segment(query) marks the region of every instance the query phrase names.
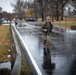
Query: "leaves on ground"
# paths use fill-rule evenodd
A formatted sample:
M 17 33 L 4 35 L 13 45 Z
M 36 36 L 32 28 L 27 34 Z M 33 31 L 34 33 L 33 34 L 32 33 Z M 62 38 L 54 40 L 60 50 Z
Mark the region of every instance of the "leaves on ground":
M 10 52 L 10 35 L 9 26 L 0 26 L 0 62 L 5 62 L 9 60 L 8 56 Z

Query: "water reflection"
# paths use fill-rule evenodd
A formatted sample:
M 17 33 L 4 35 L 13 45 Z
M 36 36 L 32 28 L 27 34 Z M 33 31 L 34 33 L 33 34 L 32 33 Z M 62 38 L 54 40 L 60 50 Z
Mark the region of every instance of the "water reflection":
M 43 69 L 45 69 L 45 71 L 49 74 L 47 75 L 52 75 L 53 71 L 55 67 L 55 64 L 51 62 L 51 57 L 49 48 L 47 51 L 44 47 L 43 58 Z

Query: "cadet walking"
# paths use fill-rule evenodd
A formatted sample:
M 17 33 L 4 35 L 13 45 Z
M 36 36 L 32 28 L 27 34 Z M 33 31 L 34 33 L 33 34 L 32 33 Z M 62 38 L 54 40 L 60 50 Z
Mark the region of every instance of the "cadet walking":
M 49 49 L 50 45 L 50 37 L 51 39 L 50 33 L 52 33 L 53 24 L 52 26 L 49 15 L 47 18 L 46 16 L 46 21 L 43 25 L 42 23 L 42 35 L 44 43 L 44 48 L 45 48 Z

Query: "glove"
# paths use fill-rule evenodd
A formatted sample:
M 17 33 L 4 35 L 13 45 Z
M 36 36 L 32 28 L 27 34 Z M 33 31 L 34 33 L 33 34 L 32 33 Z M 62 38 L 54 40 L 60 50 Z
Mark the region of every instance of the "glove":
M 44 28 L 44 32 L 47 32 L 46 28 L 45 30 Z

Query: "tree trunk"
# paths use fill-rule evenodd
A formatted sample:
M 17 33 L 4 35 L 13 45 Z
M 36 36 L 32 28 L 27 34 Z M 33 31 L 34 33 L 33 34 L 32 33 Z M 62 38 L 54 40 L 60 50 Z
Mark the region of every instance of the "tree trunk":
M 56 9 L 56 21 L 59 21 L 59 11 L 57 6 Z
M 41 13 L 42 21 L 44 21 L 44 11 L 43 4 L 42 0 L 41 1 Z
M 62 4 L 61 15 L 61 20 L 63 20 L 63 13 L 64 11 L 63 6 Z
M 54 12 L 53 8 L 51 8 L 52 10 L 52 23 L 54 20 Z
M 44 21 L 44 16 L 43 12 L 41 13 L 42 21 Z
M 38 18 L 37 13 L 37 9 L 36 0 L 34 0 L 34 11 L 36 21 Z
M 35 17 L 37 21 L 37 12 L 35 12 Z

